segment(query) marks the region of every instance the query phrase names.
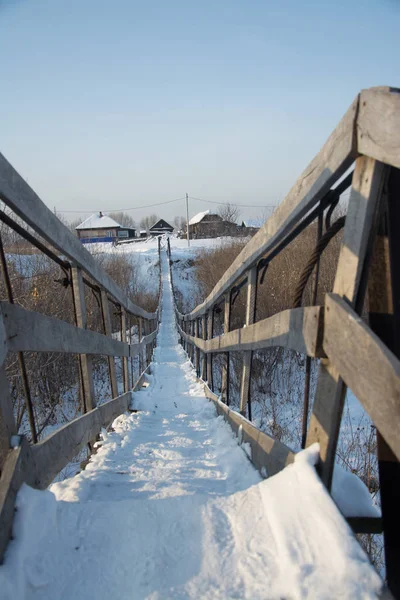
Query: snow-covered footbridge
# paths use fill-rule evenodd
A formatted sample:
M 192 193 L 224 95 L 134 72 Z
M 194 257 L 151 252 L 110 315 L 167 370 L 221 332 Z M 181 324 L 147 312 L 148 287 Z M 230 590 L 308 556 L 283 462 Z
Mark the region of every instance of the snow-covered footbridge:
M 169 241 L 159 241 L 159 296 L 158 311 L 150 313 L 131 302 L 72 234 L 54 216 L 4 158 L 0 156 L 0 197 L 14 213 L 0 212 L 1 219 L 58 265 L 63 275 L 59 282 L 73 293 L 75 324 L 22 307 L 14 297 L 7 251 L 0 242 L 4 300 L 1 304 L 0 477 L 0 596 L 8 599 L 85 598 L 248 598 L 367 598 L 399 596 L 397 560 L 399 555 L 398 484 L 400 393 L 398 348 L 392 334 L 398 328 L 398 255 L 396 251 L 399 213 L 395 199 L 400 190 L 399 93 L 386 87 L 363 91 L 277 210 L 245 247 L 203 303 L 187 314 L 179 313 L 173 295 Z M 252 351 L 273 347 L 287 348 L 319 361 L 318 386 L 312 403 L 306 389 L 303 424 L 303 450 L 296 452 L 258 429 L 251 422 Z M 30 393 L 25 360 L 29 352 L 59 352 L 79 355 L 81 415 L 49 434 L 37 427 L 35 400 Z M 378 516 L 365 486 L 355 475 L 333 471 L 346 384 L 353 390 L 377 427 L 382 517 Z M 292 308 L 263 319 L 257 317 L 258 288 L 272 259 L 317 220 L 317 244 L 299 279 Z M 333 292 L 324 294 L 323 304 L 316 305 L 319 259 L 328 242 L 343 228 Z M 25 422 L 30 424 L 30 436 L 21 435 L 7 380 L 9 356 L 17 356 L 25 386 Z M 385 530 L 387 590 L 358 541 L 354 532 L 378 532 Z M 93 370 L 94 357 L 107 355 L 112 400 L 96 404 Z M 230 352 L 240 353 L 242 360 L 239 411 L 230 404 Z M 89 289 L 96 295 L 102 315 L 104 332 L 88 330 L 85 290 Z M 246 291 L 246 313 L 244 326 L 231 331 L 231 307 L 240 290 Z M 91 457 L 75 476 L 60 481 L 57 474 L 87 447 Z M 346 188 L 351 188 L 346 217 L 331 223 L 332 211 Z M 303 293 L 313 269 L 316 273 L 312 305 L 303 306 Z M 213 355 L 224 355 L 219 389 L 214 381 Z M 214 314 L 222 305 L 224 317 L 223 331 L 215 331 Z M 360 319 L 367 288 L 369 321 Z M 120 383 L 115 359 L 120 360 L 122 377 Z

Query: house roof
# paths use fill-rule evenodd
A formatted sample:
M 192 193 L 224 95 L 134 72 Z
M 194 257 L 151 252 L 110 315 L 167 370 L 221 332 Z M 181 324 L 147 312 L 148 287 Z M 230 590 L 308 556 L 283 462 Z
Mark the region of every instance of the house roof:
M 263 224 L 264 222 L 262 218 L 258 218 L 254 219 L 247 219 L 242 221 L 245 227 L 260 228 Z
M 160 219 L 153 225 L 149 228 L 150 231 L 154 230 L 158 230 L 169 229 L 172 231 L 174 229 L 173 226 L 168 223 L 163 219 Z
M 192 217 L 189 221 L 189 225 L 194 225 L 200 222 L 206 216 L 210 214 L 210 210 L 209 209 L 207 210 L 199 213 Z
M 95 213 L 75 228 L 76 230 L 93 229 L 102 229 L 102 228 L 106 229 L 111 227 L 114 228 L 116 227 L 119 228 L 122 226 L 113 219 L 107 215 L 103 215 L 100 211 L 100 213 Z

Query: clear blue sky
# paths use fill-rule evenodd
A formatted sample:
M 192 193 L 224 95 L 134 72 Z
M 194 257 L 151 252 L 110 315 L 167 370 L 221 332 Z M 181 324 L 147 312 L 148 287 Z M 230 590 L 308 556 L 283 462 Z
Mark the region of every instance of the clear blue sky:
M 264 206 L 280 202 L 305 166 L 317 152 L 361 88 L 378 85 L 400 86 L 400 0 L 274 0 L 153 1 L 115 0 L 0 0 L 0 150 L 49 206 L 61 210 L 87 210 L 87 215 L 97 210 L 141 206 L 189 195 L 212 200 Z M 136 219 L 153 210 L 166 219 L 185 212 L 183 201 L 155 209 L 131 211 Z M 242 208 L 242 217 L 256 217 L 263 210 Z M 192 201 L 191 215 L 212 205 Z

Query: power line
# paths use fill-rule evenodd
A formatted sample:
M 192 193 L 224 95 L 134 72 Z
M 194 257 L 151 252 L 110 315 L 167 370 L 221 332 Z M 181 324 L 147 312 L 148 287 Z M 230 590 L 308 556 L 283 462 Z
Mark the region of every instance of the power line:
M 133 210 L 145 209 L 172 203 L 182 200 L 185 200 L 185 196 L 181 198 L 179 198 L 163 202 L 151 204 L 147 204 L 144 206 L 139 206 L 128 208 L 122 208 L 114 209 L 116 208 L 108 209 L 102 209 L 101 213 L 102 212 L 127 212 Z M 92 212 L 92 209 L 82 210 L 58 210 L 57 208 L 57 212 L 64 213 L 85 213 Z M 93 212 L 98 212 L 97 210 Z
M 206 199 L 194 197 L 188 197 L 193 200 L 201 201 L 206 202 L 213 204 L 220 205 L 226 205 L 230 204 L 234 206 L 243 207 L 249 208 L 272 209 L 276 208 L 276 205 L 253 205 L 241 204 L 234 202 L 230 202 L 214 201 Z
M 134 210 L 141 210 L 165 205 L 180 201 L 185 200 L 185 196 L 171 200 L 162 202 L 127 208 L 119 208 L 101 209 L 101 212 L 107 213 L 112 212 L 128 212 Z M 189 199 L 218 205 L 226 205 L 230 204 L 235 206 L 249 208 L 272 209 L 276 208 L 276 205 L 255 205 L 239 204 L 235 202 L 214 201 L 202 198 L 193 197 L 189 196 Z M 92 212 L 99 212 L 96 210 L 91 209 L 81 210 L 64 210 L 56 209 L 56 212 L 64 214 L 70 213 L 85 214 Z

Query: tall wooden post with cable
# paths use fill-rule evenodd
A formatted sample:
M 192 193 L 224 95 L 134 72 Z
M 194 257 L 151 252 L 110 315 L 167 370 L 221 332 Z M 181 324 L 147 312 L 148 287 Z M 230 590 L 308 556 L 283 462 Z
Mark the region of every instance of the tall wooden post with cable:
M 186 208 L 187 226 L 187 236 L 188 248 L 190 247 L 190 243 L 189 224 L 189 218 L 188 199 L 188 195 L 186 192 Z

